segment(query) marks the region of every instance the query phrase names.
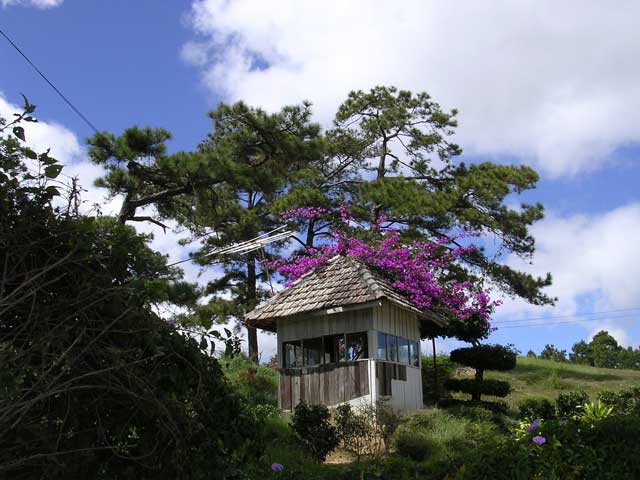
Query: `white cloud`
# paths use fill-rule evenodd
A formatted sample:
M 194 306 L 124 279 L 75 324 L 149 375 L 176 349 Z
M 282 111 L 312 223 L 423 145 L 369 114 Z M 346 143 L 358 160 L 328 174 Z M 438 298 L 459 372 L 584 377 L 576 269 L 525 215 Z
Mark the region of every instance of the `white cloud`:
M 506 261 L 510 266 L 541 276 L 548 272 L 553 274 L 553 285 L 548 289 L 548 293 L 559 298 L 558 306 L 553 309 L 552 315 L 556 316 L 555 322 L 572 322 L 589 317 L 581 312 L 612 312 L 608 314 L 592 316 L 599 319 L 580 322 L 592 335 L 601 330 L 607 330 L 624 345 L 631 345 L 631 339 L 626 330 L 640 319 L 640 312 L 628 310 L 640 306 L 640 249 L 640 203 L 632 203 L 603 214 L 591 215 L 556 216 L 552 213 L 532 228 L 532 232 L 536 239 L 536 252 L 534 264 L 526 264 L 512 254 Z M 497 313 L 497 325 L 509 325 L 504 320 L 540 318 L 541 314 L 549 314 L 552 307 L 534 307 L 520 300 L 507 300 Z M 542 318 L 538 323 L 546 322 Z
M 197 37 L 183 48 L 184 59 L 202 67 L 202 79 L 212 92 L 233 101 L 239 99 L 271 109 L 307 98 L 315 102 L 319 119 L 326 123 L 349 90 L 383 84 L 430 92 L 445 108 L 460 107 L 458 140 L 467 152 L 486 155 L 507 154 L 532 162 L 550 176 L 571 175 L 595 170 L 610 161 L 617 147 L 640 140 L 640 111 L 634 107 L 640 102 L 640 64 L 634 61 L 640 53 L 636 19 L 640 14 L 640 3 L 627 1 L 615 6 L 599 1 L 447 2 L 408 0 L 403 2 L 351 1 L 298 2 L 294 0 L 194 0 L 189 21 Z
M 0 3 L 3 7 L 16 6 L 33 7 L 41 9 L 47 9 L 57 7 L 61 5 L 64 0 L 0 0 Z
M 50 155 L 65 164 L 78 160 L 84 152 L 76 135 L 65 127 L 55 122 L 46 122 L 40 121 L 36 123 L 26 123 L 22 124 L 26 132 L 27 143 L 38 152 L 51 148 Z M 0 117 L 4 117 L 8 121 L 12 121 L 14 113 L 18 113 L 22 112 L 21 107 L 8 102 L 0 91 Z

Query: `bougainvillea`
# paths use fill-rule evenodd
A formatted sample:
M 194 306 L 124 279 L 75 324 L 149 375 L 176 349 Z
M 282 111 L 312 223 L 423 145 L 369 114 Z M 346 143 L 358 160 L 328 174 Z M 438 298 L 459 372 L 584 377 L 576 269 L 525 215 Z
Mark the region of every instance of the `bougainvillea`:
M 456 281 L 449 278 L 450 267 L 459 261 L 460 257 L 473 251 L 474 246 L 454 246 L 464 234 L 454 237 L 443 237 L 430 241 L 415 241 L 403 244 L 399 230 L 381 229 L 380 222 L 371 229 L 377 234 L 366 241 L 346 234 L 347 228 L 334 231 L 332 242 L 317 247 L 309 248 L 288 258 L 270 262 L 269 267 L 284 277 L 289 285 L 306 273 L 323 265 L 336 255 L 345 255 L 360 261 L 383 275 L 394 288 L 403 294 L 420 309 L 445 308 L 455 318 L 462 321 L 471 319 L 484 323 L 484 331 L 489 332 L 488 318 L 493 309 L 501 303 L 491 299 L 489 290 L 476 288 L 468 281 Z M 331 214 L 327 209 L 309 207 L 287 211 L 284 216 L 289 220 L 295 217 L 316 218 Z M 344 225 L 348 224 L 350 217 L 347 207 L 342 207 L 339 213 Z

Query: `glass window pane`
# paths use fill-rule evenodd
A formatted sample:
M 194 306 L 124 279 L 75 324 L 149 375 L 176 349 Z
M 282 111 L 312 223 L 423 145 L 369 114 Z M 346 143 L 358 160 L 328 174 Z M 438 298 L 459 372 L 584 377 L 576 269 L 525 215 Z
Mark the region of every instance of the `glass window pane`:
M 286 342 L 283 344 L 284 360 L 284 367 L 288 368 L 301 367 L 302 365 L 302 350 L 300 342 Z
M 416 366 L 420 366 L 419 347 L 417 342 L 410 342 L 410 347 L 411 365 Z
M 324 363 L 335 363 L 340 361 L 344 361 L 346 353 L 346 349 L 344 335 L 340 334 L 339 335 L 325 336 L 324 339 Z
M 321 361 L 322 347 L 322 336 L 317 338 L 303 340 L 303 348 L 304 366 L 312 366 L 319 365 Z
M 386 335 L 387 343 L 387 360 L 397 362 L 398 360 L 398 356 L 397 337 L 392 335 Z
M 360 360 L 358 359 L 368 358 L 368 349 L 367 332 L 359 332 L 361 333 L 346 334 L 346 346 L 347 360 L 349 361 Z
M 376 358 L 384 360 L 386 360 L 387 356 L 386 340 L 386 336 L 383 332 L 378 332 L 377 337 L 377 351 Z
M 409 343 L 407 339 L 403 338 L 399 338 L 398 340 L 399 346 L 399 361 L 400 363 L 409 364 Z

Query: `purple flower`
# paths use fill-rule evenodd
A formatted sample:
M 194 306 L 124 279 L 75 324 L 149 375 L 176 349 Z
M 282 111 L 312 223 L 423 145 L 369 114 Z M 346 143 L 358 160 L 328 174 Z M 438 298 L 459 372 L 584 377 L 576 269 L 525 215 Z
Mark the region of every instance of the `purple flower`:
M 273 463 L 271 466 L 272 471 L 277 472 L 281 472 L 284 470 L 284 466 L 281 464 L 277 463 Z
M 545 437 L 539 435 L 534 437 L 533 437 L 532 441 L 538 446 L 541 446 L 546 443 L 546 441 Z
M 528 432 L 531 432 L 538 428 L 540 424 L 541 419 L 540 418 L 536 418 L 527 429 Z

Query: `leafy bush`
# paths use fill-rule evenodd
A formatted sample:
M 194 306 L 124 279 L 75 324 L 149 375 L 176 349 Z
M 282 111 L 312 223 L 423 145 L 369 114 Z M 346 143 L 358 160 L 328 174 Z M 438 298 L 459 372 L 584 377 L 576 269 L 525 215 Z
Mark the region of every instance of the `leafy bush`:
M 604 404 L 612 407 L 615 414 L 623 415 L 640 414 L 640 387 L 636 387 L 616 392 L 607 390 L 600 392 L 598 399 Z
M 346 403 L 337 407 L 335 417 L 336 426 L 339 437 L 345 450 L 356 455 L 359 461 L 361 456 L 367 454 L 377 456 L 387 451 L 390 439 L 399 424 L 399 416 L 383 402 L 379 402 L 375 405 L 365 404 L 354 409 L 350 404 Z
M 574 391 L 576 392 L 561 393 L 556 400 L 556 409 L 558 417 L 564 419 L 570 418 L 580 413 L 580 407 L 589 401 L 589 397 L 587 393 L 583 391 Z
M 355 411 L 348 402 L 338 406 L 336 410 L 335 419 L 337 431 L 339 437 L 345 450 L 354 454 L 359 458 L 369 451 L 370 437 L 375 437 L 376 430 L 375 425 L 375 412 L 364 411 L 365 406 L 361 411 Z
M 482 371 L 487 370 L 507 371 L 515 368 L 517 352 L 508 346 L 498 345 L 477 345 L 477 346 L 462 348 L 454 350 L 450 353 L 450 361 Z
M 322 405 L 309 405 L 305 402 L 301 402 L 295 408 L 292 418 L 292 425 L 302 448 L 310 455 L 318 461 L 324 461 L 327 455 L 338 446 L 339 440 L 336 429 L 330 422 L 330 415 L 326 406 Z
M 434 371 L 433 357 L 422 356 L 421 361 L 421 366 L 423 398 L 424 403 L 428 404 L 432 404 L 446 396 L 446 389 L 445 385 L 447 380 L 452 377 L 456 369 L 459 365 L 451 361 L 447 355 L 436 355 L 437 383 L 436 385 L 436 375 Z
M 626 417 L 611 416 L 598 419 L 590 428 L 584 428 L 583 422 L 571 420 L 554 420 L 545 422 L 511 446 L 511 465 L 516 464 L 519 478 L 549 478 L 598 480 L 631 479 L 640 478 L 640 465 L 637 461 L 640 451 L 640 445 L 637 441 L 640 431 L 640 418 L 633 416 Z M 533 442 L 533 438 L 538 436 L 545 438 L 544 443 L 538 445 Z M 506 478 L 500 476 L 490 478 Z
M 555 407 L 548 399 L 540 397 L 542 398 L 528 398 L 521 401 L 518 406 L 520 419 L 530 419 L 541 418 L 547 420 L 555 418 Z
M 464 393 L 472 395 L 473 398 L 477 398 L 483 395 L 489 395 L 499 397 L 505 397 L 510 393 L 511 387 L 509 383 L 505 381 L 495 380 L 494 379 L 480 380 L 466 378 L 462 379 L 449 379 L 446 383 L 446 388 L 451 391 Z
M 166 302 L 185 306 L 198 294 L 181 280 L 177 268 L 168 266 L 166 258 L 148 247 L 149 238 L 110 217 L 85 218 L 73 211 L 74 191 L 70 192 L 69 203 L 45 177 L 56 178 L 62 167 L 45 152 L 38 154 L 1 134 L 0 143 L 0 254 L 4 267 L 0 277 L 0 466 L 1 478 L 86 478 L 97 479 L 134 478 L 146 479 L 205 478 L 228 478 L 236 473 L 254 429 L 250 418 L 230 390 L 219 365 L 198 342 L 179 333 L 155 314 L 153 306 Z M 37 177 L 27 173 L 21 159 L 23 154 L 40 162 L 35 168 Z M 63 202 L 68 208 L 51 206 Z

